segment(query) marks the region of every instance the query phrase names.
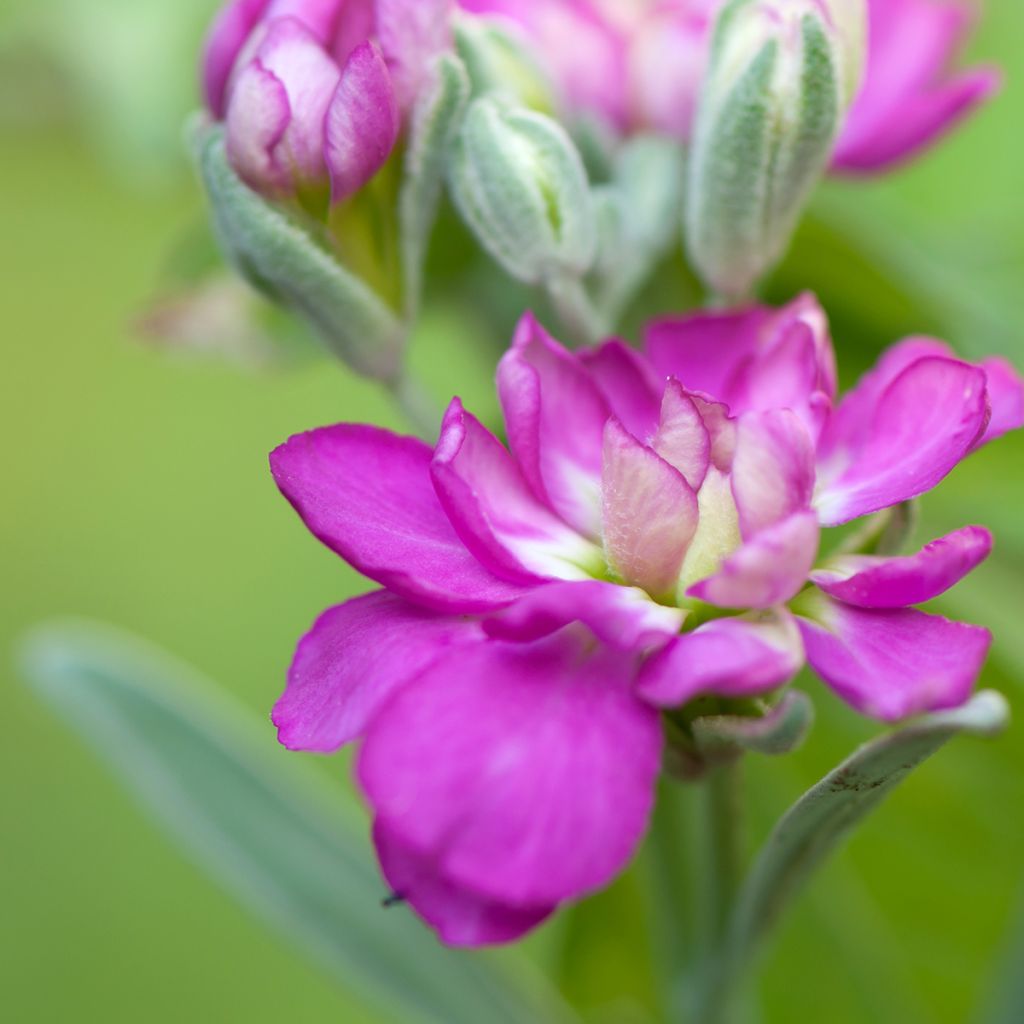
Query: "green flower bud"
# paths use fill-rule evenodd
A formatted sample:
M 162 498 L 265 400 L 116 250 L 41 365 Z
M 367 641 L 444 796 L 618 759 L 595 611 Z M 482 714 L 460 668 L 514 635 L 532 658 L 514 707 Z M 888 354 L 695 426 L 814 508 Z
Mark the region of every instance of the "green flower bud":
M 855 93 L 863 57 L 866 16 L 864 0 L 730 0 L 720 13 L 714 35 L 711 58 L 700 101 L 689 176 L 686 215 L 687 245 L 691 260 L 708 287 L 721 298 L 734 301 L 748 297 L 757 280 L 778 261 L 787 246 L 806 199 L 827 164 L 846 109 Z
M 549 117 L 511 105 L 499 96 L 489 95 L 472 102 L 454 146 L 448 170 L 450 189 L 459 211 L 482 245 L 512 276 L 528 284 L 546 283 L 552 278 L 580 278 L 594 262 L 597 235 L 592 199 L 582 160 L 565 130 Z

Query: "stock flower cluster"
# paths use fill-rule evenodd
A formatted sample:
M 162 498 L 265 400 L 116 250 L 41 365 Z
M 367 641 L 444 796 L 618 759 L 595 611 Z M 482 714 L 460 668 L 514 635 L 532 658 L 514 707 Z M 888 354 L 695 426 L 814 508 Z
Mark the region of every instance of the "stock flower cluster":
M 914 336 L 893 346 L 851 392 L 839 397 L 835 354 L 825 313 L 809 294 L 778 310 L 749 302 L 755 284 L 783 252 L 807 196 L 821 173 L 882 171 L 927 147 L 994 91 L 995 72 L 949 68 L 970 26 L 967 6 L 953 0 L 233 0 L 219 13 L 206 44 L 203 74 L 208 113 L 224 130 L 207 147 L 207 185 L 237 266 L 350 352 L 390 343 L 396 354 L 380 377 L 395 385 L 438 196 L 444 184 L 484 250 L 521 282 L 543 289 L 581 337 L 604 338 L 595 290 L 623 301 L 668 247 L 663 221 L 680 222 L 692 264 L 710 291 L 734 307 L 652 322 L 639 350 L 617 340 L 569 350 L 527 314 L 497 370 L 504 441 L 453 400 L 434 446 L 369 425 L 342 424 L 295 436 L 271 455 L 274 479 L 312 533 L 379 588 L 327 610 L 300 641 L 273 718 L 285 747 L 327 753 L 359 740 L 357 779 L 374 812 L 374 839 L 387 882 L 451 945 L 509 942 L 564 904 L 602 886 L 626 865 L 645 831 L 667 740 L 700 698 L 726 710 L 752 700 L 763 711 L 806 663 L 854 710 L 887 723 L 966 701 L 991 643 L 988 630 L 920 610 L 983 562 L 993 543 L 985 528 L 967 525 L 907 555 L 880 554 L 875 543 L 889 515 L 934 487 L 970 453 L 1024 421 L 1023 382 L 1004 360 L 964 363 L 943 342 Z M 359 220 L 335 216 L 393 160 L 397 171 L 358 231 L 373 238 L 377 264 L 326 238 Z
M 965 364 L 938 341 L 913 337 L 893 347 L 855 389 L 837 401 L 835 361 L 824 312 L 805 295 L 786 308 L 705 314 L 653 323 L 640 353 L 615 340 L 576 354 L 564 348 L 527 315 L 497 373 L 509 447 L 453 400 L 435 447 L 370 426 L 338 425 L 294 437 L 271 455 L 276 482 L 315 536 L 383 589 L 327 610 L 301 642 L 273 717 L 288 748 L 326 752 L 361 738 L 357 777 L 375 812 L 374 836 L 388 882 L 454 945 L 508 941 L 542 920 L 561 903 L 604 885 L 627 862 L 645 829 L 662 755 L 661 712 L 707 694 L 733 699 L 770 693 L 791 679 L 806 659 L 841 698 L 864 713 L 887 721 L 964 702 L 990 645 L 989 631 L 914 609 L 952 586 L 987 556 L 992 540 L 982 527 L 964 527 L 903 558 L 849 554 L 823 540 L 822 531 L 910 500 L 934 486 L 969 453 L 1023 421 L 1021 381 L 1003 360 Z

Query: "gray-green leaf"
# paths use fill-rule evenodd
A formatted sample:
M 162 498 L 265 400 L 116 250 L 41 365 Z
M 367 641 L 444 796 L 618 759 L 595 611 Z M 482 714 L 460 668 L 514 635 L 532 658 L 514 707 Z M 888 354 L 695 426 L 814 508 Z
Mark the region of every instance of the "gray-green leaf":
M 488 955 L 447 950 L 404 909 L 383 910 L 379 904 L 384 889 L 358 809 L 323 788 L 322 781 L 277 749 L 271 733 L 186 667 L 119 630 L 83 622 L 51 624 L 36 630 L 24 647 L 24 668 L 36 691 L 94 748 L 174 840 L 186 848 L 198 864 L 252 910 L 305 948 L 321 965 L 404 1020 L 442 1024 L 563 1022 L 571 1019 L 564 1008 L 522 964 L 511 974 Z
M 1005 727 L 1010 713 L 1005 697 L 994 691 L 981 691 L 959 709 L 931 714 L 885 736 L 864 745 L 802 796 L 780 820 L 763 847 L 737 899 L 731 931 L 731 958 L 741 961 L 746 958 L 814 870 L 860 820 L 882 801 L 908 774 L 958 733 L 993 735 Z

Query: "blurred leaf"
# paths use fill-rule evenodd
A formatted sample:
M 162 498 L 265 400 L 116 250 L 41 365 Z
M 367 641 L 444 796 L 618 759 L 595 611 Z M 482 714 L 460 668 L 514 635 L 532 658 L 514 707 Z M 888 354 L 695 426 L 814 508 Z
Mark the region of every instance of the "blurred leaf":
M 881 802 L 911 771 L 960 732 L 993 735 L 1007 724 L 1009 712 L 1006 700 L 996 691 L 981 691 L 961 708 L 930 715 L 861 747 L 801 797 L 779 821 L 761 851 L 739 895 L 732 924 L 731 957 L 738 962 L 744 961 L 810 875 L 860 819 Z
M 522 964 L 515 980 L 487 955 L 448 950 L 406 912 L 380 908 L 383 886 L 357 809 L 323 793 L 320 781 L 280 755 L 269 734 L 190 670 L 125 633 L 95 623 L 54 623 L 35 630 L 24 647 L 24 667 L 37 692 L 104 758 L 170 835 L 190 852 L 196 862 L 249 907 L 307 949 L 322 966 L 407 1020 L 459 1024 L 499 1021 L 511 1024 L 571 1020 L 564 1008 Z

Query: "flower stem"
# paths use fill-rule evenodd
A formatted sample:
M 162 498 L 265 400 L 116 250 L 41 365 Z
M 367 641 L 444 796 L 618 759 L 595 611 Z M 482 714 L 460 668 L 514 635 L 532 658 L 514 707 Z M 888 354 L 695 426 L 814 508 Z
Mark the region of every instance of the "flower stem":
M 730 924 L 741 871 L 742 852 L 740 763 L 739 759 L 711 767 L 705 777 L 700 791 L 701 811 L 700 831 L 703 847 L 698 877 L 702 881 L 699 892 L 702 926 L 700 933 L 708 951 L 693 979 L 695 990 L 692 1018 L 696 1024 L 725 1024 L 729 1021 L 733 996 L 730 984 Z
M 437 440 L 441 417 L 441 413 L 437 404 L 418 380 L 405 369 L 399 376 L 384 382 L 385 386 L 393 398 L 409 424 L 420 438 L 432 444 Z
M 579 278 L 566 275 L 554 275 L 546 283 L 546 290 L 562 327 L 574 347 L 585 346 L 597 343 L 605 336 L 606 330 L 603 319 L 588 295 L 585 287 Z

